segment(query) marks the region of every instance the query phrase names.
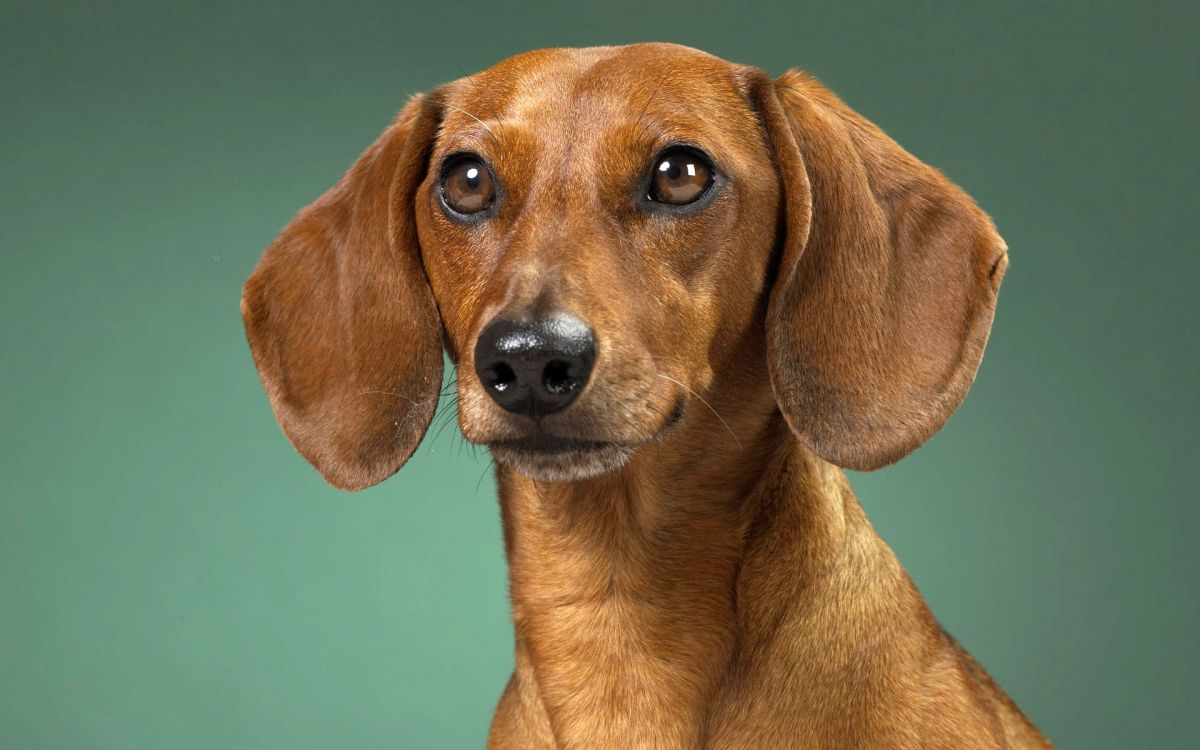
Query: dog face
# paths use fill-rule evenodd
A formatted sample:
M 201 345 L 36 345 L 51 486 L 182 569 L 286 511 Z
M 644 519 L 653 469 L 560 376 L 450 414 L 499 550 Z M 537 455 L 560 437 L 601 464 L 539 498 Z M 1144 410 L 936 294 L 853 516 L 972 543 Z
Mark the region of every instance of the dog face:
M 685 420 L 731 368 L 765 369 L 780 409 L 798 438 L 824 458 L 851 468 L 872 468 L 897 460 L 931 435 L 963 399 L 982 354 L 1006 255 L 989 221 L 959 189 L 909 155 L 808 77 L 793 72 L 774 82 L 759 71 L 672 44 L 530 52 L 414 99 L 337 185 L 295 219 L 265 254 L 243 292 L 243 313 L 252 350 L 279 421 L 298 449 L 337 487 L 364 488 L 395 472 L 415 449 L 437 405 L 443 345 L 456 369 L 460 428 L 468 440 L 489 446 L 498 460 L 534 478 L 571 481 L 610 471 Z M 762 361 L 739 361 L 750 350 Z
M 467 440 L 490 445 L 497 459 L 537 478 L 574 479 L 611 469 L 685 415 L 690 392 L 704 393 L 712 383 L 712 362 L 722 362 L 752 324 L 772 254 L 773 224 L 780 204 L 779 183 L 764 132 L 729 64 L 691 50 L 599 50 L 549 50 L 520 56 L 442 90 L 443 121 L 415 207 L 420 246 L 458 376 L 460 425 Z M 452 207 L 467 194 L 481 196 L 463 214 Z M 481 177 L 474 193 L 462 183 L 470 173 Z

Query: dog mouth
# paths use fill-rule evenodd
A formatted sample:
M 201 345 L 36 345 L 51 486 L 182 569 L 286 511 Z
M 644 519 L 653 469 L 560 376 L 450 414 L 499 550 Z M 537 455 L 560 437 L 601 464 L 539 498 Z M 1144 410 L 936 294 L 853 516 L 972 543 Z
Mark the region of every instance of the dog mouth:
M 529 438 L 492 443 L 488 446 L 498 461 L 533 479 L 548 481 L 576 481 L 596 476 L 614 470 L 624 464 L 636 448 L 632 445 L 604 441 L 584 440 L 539 434 Z
M 510 452 L 545 456 L 580 453 L 585 453 L 602 449 L 620 444 L 606 441 L 592 440 L 586 440 L 539 433 L 527 438 L 521 439 L 496 442 L 490 446 L 494 449 L 499 448 Z
M 684 400 L 679 397 L 668 415 L 650 438 L 632 442 L 578 438 L 552 434 L 539 430 L 528 436 L 499 440 L 487 443 L 496 461 L 533 479 L 548 481 L 578 481 L 610 472 L 624 465 L 640 446 L 659 439 L 684 419 Z

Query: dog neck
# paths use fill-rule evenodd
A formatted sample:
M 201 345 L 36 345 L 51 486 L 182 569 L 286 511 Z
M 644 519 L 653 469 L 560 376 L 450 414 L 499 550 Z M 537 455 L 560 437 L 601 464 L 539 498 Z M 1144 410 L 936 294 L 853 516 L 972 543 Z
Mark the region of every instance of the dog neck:
M 664 441 L 642 447 L 621 470 L 591 480 L 569 483 L 538 482 L 502 468 L 498 473 L 515 626 L 517 667 L 500 709 L 511 716 L 517 701 L 527 730 L 536 725 L 560 747 L 694 747 L 706 733 L 716 696 L 724 690 L 741 652 L 774 639 L 771 624 L 780 622 L 795 597 L 817 597 L 819 587 L 804 582 L 821 580 L 846 559 L 847 519 L 875 539 L 840 471 L 804 450 L 792 436 L 766 387 L 759 396 L 698 413 Z M 836 645 L 813 640 L 814 651 Z M 727 422 L 714 415 L 719 411 L 737 416 Z

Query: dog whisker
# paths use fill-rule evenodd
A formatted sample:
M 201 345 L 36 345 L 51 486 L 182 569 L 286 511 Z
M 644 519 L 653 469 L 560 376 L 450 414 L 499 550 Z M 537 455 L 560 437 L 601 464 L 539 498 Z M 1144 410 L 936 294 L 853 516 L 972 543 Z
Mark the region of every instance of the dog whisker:
M 743 447 L 736 435 L 725 420 L 710 403 L 687 385 L 675 379 L 660 373 L 656 373 L 657 377 L 673 382 L 688 391 L 704 404 L 717 418 L 729 433 L 740 450 Z
M 466 110 L 451 104 L 445 102 L 444 106 L 464 114 L 474 120 L 482 126 L 493 140 L 494 142 L 498 142 L 498 139 L 494 130 L 485 122 Z
M 359 392 L 359 395 L 369 395 L 374 394 L 392 396 L 397 398 L 401 398 L 416 406 L 427 402 L 427 399 L 414 399 L 409 395 L 384 390 L 368 389 Z
M 434 446 L 442 433 L 449 424 L 453 423 L 454 418 L 457 414 L 457 395 L 451 397 L 445 403 L 432 420 L 431 427 L 436 427 L 433 437 L 428 442 L 430 451 L 432 451 Z
M 662 87 L 666 80 L 664 77 L 653 90 L 647 99 L 635 123 L 635 128 L 638 128 L 648 109 L 648 108 L 654 97 Z M 638 138 L 643 134 L 644 129 L 638 129 Z
M 477 496 L 483 480 L 487 474 L 495 465 L 495 457 L 493 456 L 485 467 L 481 474 L 476 486 L 475 491 L 476 496 Z

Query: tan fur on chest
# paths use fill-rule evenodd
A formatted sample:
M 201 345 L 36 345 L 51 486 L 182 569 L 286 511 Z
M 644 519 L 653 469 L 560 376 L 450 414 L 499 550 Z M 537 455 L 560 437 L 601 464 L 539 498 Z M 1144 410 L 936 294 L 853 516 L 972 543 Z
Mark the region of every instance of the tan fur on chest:
M 503 491 L 518 651 L 515 677 L 498 709 L 490 747 L 641 748 L 1023 747 L 1036 736 L 1018 711 L 1000 710 L 971 676 L 975 666 L 944 636 L 897 561 L 870 526 L 837 468 L 798 453 L 778 457 L 777 475 L 767 475 L 746 501 L 753 513 L 710 515 L 694 512 L 670 519 L 680 543 L 667 545 L 662 527 L 640 516 L 625 487 L 605 496 L 578 496 L 507 477 Z M 571 510 L 573 503 L 591 503 L 586 511 Z M 976 735 L 985 739 L 967 745 L 962 738 Z M 620 502 L 623 512 L 611 513 L 611 502 Z
M 514 620 L 549 715 L 555 717 L 556 735 L 564 746 L 688 747 L 698 743 L 707 707 L 719 683 L 733 645 L 735 622 L 729 605 L 739 533 L 730 534 L 726 524 L 737 520 L 655 515 L 664 503 L 646 503 L 635 487 L 619 487 L 609 496 L 574 496 L 571 492 L 552 499 L 522 482 L 504 486 L 505 521 L 512 524 L 510 551 Z M 551 504 L 593 504 L 586 512 L 574 508 L 546 509 Z M 700 557 L 694 552 L 711 540 Z

